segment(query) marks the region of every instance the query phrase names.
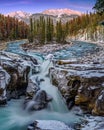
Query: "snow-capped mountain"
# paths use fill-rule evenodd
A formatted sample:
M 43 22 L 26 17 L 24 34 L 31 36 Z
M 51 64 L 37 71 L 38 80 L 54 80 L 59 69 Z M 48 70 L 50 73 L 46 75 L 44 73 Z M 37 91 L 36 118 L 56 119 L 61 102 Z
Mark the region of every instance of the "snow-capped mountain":
M 58 20 L 60 20 L 64 23 L 70 20 L 72 20 L 72 19 L 77 17 L 81 15 L 81 12 L 76 11 L 68 9 L 48 9 L 50 10 L 46 10 L 40 13 L 33 13 L 35 14 L 28 13 L 21 11 L 12 12 L 6 15 L 6 16 L 9 15 L 11 17 L 19 18 L 18 19 L 23 21 L 27 23 L 28 25 L 29 23 L 29 19 L 30 17 L 34 19 L 35 17 L 35 19 L 39 19 L 40 17 L 41 16 L 42 16 L 46 19 L 48 17 L 52 18 L 55 24 Z
M 52 9 L 46 10 L 41 13 L 49 15 L 59 16 L 63 14 L 70 15 L 68 16 L 72 15 L 76 15 L 80 16 L 81 14 L 81 12 L 69 9 L 65 8 L 66 9 Z
M 23 20 L 23 22 L 26 18 L 26 20 L 29 19 L 30 15 L 31 17 L 31 13 L 29 13 L 21 11 L 15 11 L 17 12 L 13 12 L 6 14 L 6 16 L 9 15 L 10 17 L 14 17 L 20 19 L 18 20 Z

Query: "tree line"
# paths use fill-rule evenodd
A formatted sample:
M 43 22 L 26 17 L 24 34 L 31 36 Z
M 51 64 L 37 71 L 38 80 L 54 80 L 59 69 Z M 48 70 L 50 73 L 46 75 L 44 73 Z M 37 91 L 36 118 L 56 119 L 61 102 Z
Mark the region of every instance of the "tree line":
M 41 44 L 45 44 L 50 42 L 52 41 L 56 41 L 61 43 L 65 41 L 65 39 L 67 31 L 66 25 L 61 22 L 61 20 L 57 21 L 57 22 L 55 25 L 52 18 L 51 20 L 50 16 L 49 18 L 48 16 L 46 20 L 44 17 L 45 16 L 40 16 L 40 18 L 38 19 L 34 19 L 30 18 L 30 28 L 29 41 L 32 42 L 35 40 L 36 41 Z
M 19 39 L 23 39 L 28 37 L 29 26 L 24 22 L 23 21 L 19 21 L 18 19 L 10 17 L 11 16 L 5 16 L 1 14 L 0 15 L 0 40 L 10 40 Z
M 104 12 L 100 15 L 99 13 L 95 12 L 96 13 L 83 14 L 83 15 L 72 20 L 68 22 L 67 21 L 68 35 L 70 37 L 74 36 L 74 37 L 80 34 L 84 35 L 85 33 L 86 37 L 86 41 L 88 39 L 96 40 L 99 35 L 102 35 L 103 38 L 104 34 L 104 27 L 100 24 L 102 20 L 103 22 L 104 18 Z
M 34 40 L 34 39 L 38 40 L 38 43 L 44 44 L 52 41 L 56 41 L 60 43 L 64 43 L 67 36 L 71 37 L 74 36 L 74 37 L 78 35 L 78 34 L 82 34 L 86 33 L 86 40 L 89 39 L 96 40 L 96 37 L 99 35 L 97 34 L 104 35 L 104 29 L 100 23 L 103 19 L 104 21 L 104 14 L 103 12 L 101 16 L 99 13 L 95 12 L 96 13 L 87 13 L 77 17 L 72 20 L 65 23 L 62 23 L 61 20 L 60 20 L 56 22 L 58 23 L 54 24 L 52 19 L 50 17 L 46 19 L 45 20 L 43 16 L 36 20 L 31 18 L 30 21 L 30 32 L 29 39 L 32 43 Z

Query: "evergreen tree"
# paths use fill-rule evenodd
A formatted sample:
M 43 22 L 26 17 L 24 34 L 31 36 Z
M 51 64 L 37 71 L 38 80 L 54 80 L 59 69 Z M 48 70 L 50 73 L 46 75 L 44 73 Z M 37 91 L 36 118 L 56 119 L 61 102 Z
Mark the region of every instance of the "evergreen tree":
M 21 39 L 27 38 L 29 27 L 27 24 L 22 21 L 18 21 L 18 20 L 9 16 L 7 16 L 7 17 L 1 14 L 0 15 L 0 39 L 3 40 L 7 40 L 11 39 L 9 40 L 18 39 L 23 38 Z
M 104 12 L 104 0 L 96 0 L 96 3 L 94 7 L 92 8 L 95 9 L 97 12 L 102 13 Z
M 63 33 L 61 19 L 58 23 L 57 21 L 56 28 L 56 41 L 58 42 L 62 42 L 63 37 L 62 39 L 63 35 Z

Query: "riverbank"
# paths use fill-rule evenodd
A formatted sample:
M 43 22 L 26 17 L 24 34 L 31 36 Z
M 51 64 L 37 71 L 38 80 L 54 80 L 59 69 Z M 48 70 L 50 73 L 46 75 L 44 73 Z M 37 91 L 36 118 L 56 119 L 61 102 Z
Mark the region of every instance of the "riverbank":
M 84 41 L 85 42 L 88 43 L 90 42 L 97 45 L 98 46 L 98 48 L 94 54 L 90 54 L 89 52 L 87 55 L 79 59 L 79 61 L 80 63 L 86 63 L 86 64 L 94 63 L 94 64 L 98 64 L 98 63 L 103 64 L 104 63 L 104 42 Z M 83 41 L 82 41 L 83 42 Z
M 71 46 L 72 46 L 73 43 L 70 41 L 64 44 L 55 42 L 54 42 L 43 45 L 39 44 L 31 43 L 26 43 L 21 45 L 24 51 L 25 50 L 32 51 L 33 52 L 46 53 L 51 53 L 59 50 L 66 49 Z
M 11 42 L 12 43 L 22 41 L 20 40 L 15 40 L 11 41 L 0 41 L 0 50 L 5 50 L 6 49 L 8 44 Z M 27 39 L 23 39 L 21 40 L 26 40 L 27 43 L 29 41 Z

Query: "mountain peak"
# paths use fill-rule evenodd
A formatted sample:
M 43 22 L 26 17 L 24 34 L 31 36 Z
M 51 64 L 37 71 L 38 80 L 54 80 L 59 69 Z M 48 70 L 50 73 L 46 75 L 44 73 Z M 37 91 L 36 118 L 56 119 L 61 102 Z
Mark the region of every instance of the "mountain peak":
M 44 14 L 53 15 L 57 16 L 56 15 L 64 14 L 71 15 L 76 15 L 80 16 L 82 13 L 78 11 L 73 10 L 66 8 L 62 9 L 52 9 L 46 10 L 42 12 Z
M 28 13 L 20 10 L 18 11 L 12 12 L 8 14 L 6 14 L 6 16 L 9 15 L 10 17 L 21 18 L 26 18 L 30 16 L 31 14 L 32 13 Z

